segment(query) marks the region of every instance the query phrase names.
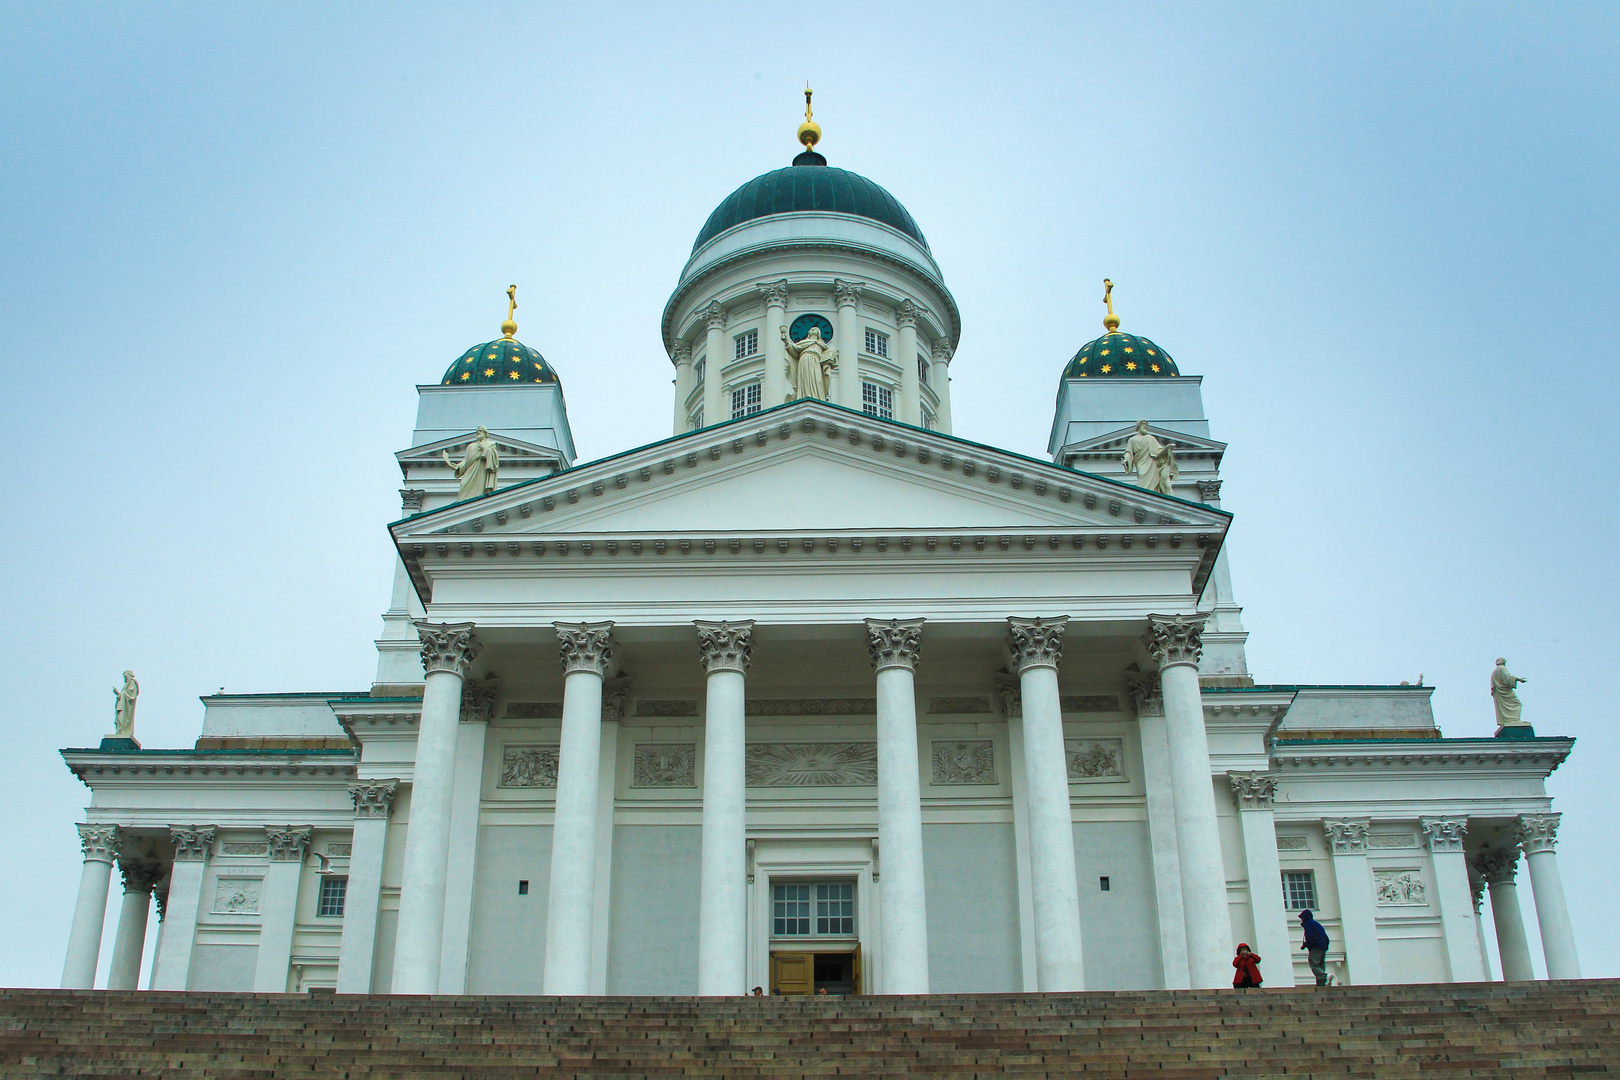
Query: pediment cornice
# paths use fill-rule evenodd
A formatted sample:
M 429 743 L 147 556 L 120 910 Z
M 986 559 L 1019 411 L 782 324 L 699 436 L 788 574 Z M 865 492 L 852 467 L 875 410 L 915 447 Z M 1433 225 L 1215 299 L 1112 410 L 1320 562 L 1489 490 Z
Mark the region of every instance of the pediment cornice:
M 1136 433 L 1136 425 L 1132 423 L 1106 433 L 1067 444 L 1061 448 L 1060 455 L 1069 460 L 1089 460 L 1116 461 L 1130 438 Z M 1162 442 L 1173 447 L 1177 457 L 1183 459 L 1209 458 L 1218 466 L 1227 447 L 1226 443 L 1150 424 L 1148 431 Z

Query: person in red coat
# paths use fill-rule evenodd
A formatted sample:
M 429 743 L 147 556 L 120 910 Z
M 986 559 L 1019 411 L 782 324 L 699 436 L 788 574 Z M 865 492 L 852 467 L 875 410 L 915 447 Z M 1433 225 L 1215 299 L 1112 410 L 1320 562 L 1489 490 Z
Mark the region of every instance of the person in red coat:
M 1237 952 L 1232 962 L 1236 972 L 1233 983 L 1234 988 L 1244 989 L 1261 987 L 1262 979 L 1259 967 L 1261 957 L 1252 951 L 1246 943 L 1240 943 L 1237 947 Z

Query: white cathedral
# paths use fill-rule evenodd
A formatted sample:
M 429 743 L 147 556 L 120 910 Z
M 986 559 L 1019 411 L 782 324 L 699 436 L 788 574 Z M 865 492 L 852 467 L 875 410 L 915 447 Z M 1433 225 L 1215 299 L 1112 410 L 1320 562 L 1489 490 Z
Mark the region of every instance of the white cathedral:
M 193 748 L 142 748 L 127 721 L 97 747 L 62 751 L 92 795 L 80 832 L 85 860 L 61 985 L 95 986 L 114 864 L 124 886 L 104 986 L 135 990 L 149 950 L 151 989 L 402 994 L 699 995 L 1054 991 L 1227 986 L 1238 941 L 1260 952 L 1267 985 L 1311 984 L 1296 914 L 1311 908 L 1333 938 L 1326 967 L 1343 984 L 1491 979 L 1481 910 L 1486 889 L 1504 979 L 1533 978 L 1517 872 L 1524 854 L 1549 977 L 1580 975 L 1555 854 L 1558 821 L 1543 784 L 1574 743 L 1505 725 L 1495 738 L 1442 738 L 1424 685 L 1287 685 L 1255 681 L 1227 566 L 1220 460 L 1195 375 L 1109 317 L 1060 374 L 1047 462 L 954 435 L 949 375 L 962 317 L 916 221 L 882 186 L 826 163 L 808 108 L 798 158 L 737 188 L 704 223 L 661 318 L 674 376 L 673 435 L 589 463 L 576 463 L 559 374 L 505 322 L 502 338 L 472 347 L 420 393 L 403 473 L 395 575 L 371 686 L 350 691 L 209 695 Z

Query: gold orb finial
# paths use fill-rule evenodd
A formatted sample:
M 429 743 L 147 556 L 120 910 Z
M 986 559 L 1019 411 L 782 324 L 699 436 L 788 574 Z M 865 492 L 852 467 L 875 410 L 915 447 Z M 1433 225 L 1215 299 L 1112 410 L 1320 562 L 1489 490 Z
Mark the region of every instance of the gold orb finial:
M 797 133 L 798 141 L 805 147 L 807 151 L 812 150 L 821 139 L 822 129 L 813 119 L 811 103 L 813 94 L 813 90 L 807 85 L 804 92 L 806 101 L 805 120 L 798 128 Z
M 1104 279 L 1105 291 L 1104 300 L 1107 307 L 1107 313 L 1103 321 L 1106 330 L 1110 333 L 1118 332 L 1120 321 L 1118 317 L 1114 312 L 1111 299 L 1113 284 L 1110 279 Z
M 513 318 L 516 309 L 515 292 L 517 287 L 514 283 L 506 290 L 509 302 L 508 318 L 502 323 L 500 329 L 505 339 L 514 339 L 517 326 Z

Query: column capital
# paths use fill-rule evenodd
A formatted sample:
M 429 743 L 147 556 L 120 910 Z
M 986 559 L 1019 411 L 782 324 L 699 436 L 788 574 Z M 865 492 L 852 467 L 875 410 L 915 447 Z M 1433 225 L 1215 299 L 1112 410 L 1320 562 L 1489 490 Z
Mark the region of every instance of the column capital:
M 925 313 L 927 309 L 908 298 L 902 301 L 895 311 L 896 324 L 900 328 L 915 327 L 919 318 Z
M 995 672 L 994 677 L 996 691 L 1002 702 L 1004 715 L 1013 718 L 1022 716 L 1021 699 L 1021 683 L 1017 675 L 1005 672 Z
M 1470 888 L 1473 909 L 1476 915 L 1482 911 L 1482 904 L 1486 887 L 1486 880 L 1477 870 L 1474 866 L 1470 865 L 1468 869 L 1468 880 Z
M 1201 635 L 1208 617 L 1208 612 L 1190 615 L 1149 615 L 1149 633 L 1141 640 L 1161 669 L 1179 664 L 1196 667 L 1201 656 Z
M 602 723 L 618 722 L 622 720 L 625 701 L 631 681 L 628 675 L 616 678 L 605 679 L 603 684 Z
M 1475 857 L 1474 864 L 1482 877 L 1489 885 L 1514 884 L 1518 866 L 1519 852 L 1516 848 L 1491 848 L 1483 850 Z
M 1064 630 L 1069 619 L 1068 615 L 1049 618 L 1008 618 L 1009 629 L 1006 645 L 1018 674 L 1035 667 L 1047 667 L 1056 669 L 1061 657 Z
M 408 515 L 420 513 L 423 506 L 423 499 L 426 493 L 425 489 L 398 489 L 402 502 L 402 512 Z
M 112 864 L 117 860 L 122 839 L 119 828 L 114 825 L 85 824 L 76 825 L 81 842 L 83 858 L 85 862 L 96 861 Z
M 920 618 L 908 620 L 888 619 L 866 619 L 868 651 L 874 671 L 898 667 L 914 672 L 920 656 L 922 630 L 925 620 Z
M 673 364 L 677 366 L 690 363 L 692 359 L 692 352 L 690 346 L 683 341 L 677 341 L 670 350 L 670 356 Z
M 269 848 L 269 857 L 271 862 L 302 862 L 312 835 L 312 826 L 296 827 L 292 826 L 278 827 L 266 826 L 265 830 Z
M 730 670 L 744 675 L 751 662 L 752 633 L 755 623 L 751 620 L 734 622 L 724 621 L 717 622 L 697 620 L 693 622 L 697 630 L 700 660 L 708 674 Z
M 787 302 L 788 292 L 788 283 L 785 278 L 775 282 L 761 283 L 755 285 L 761 295 L 766 306 L 785 307 Z
M 1197 485 L 1201 500 L 1207 503 L 1218 501 L 1220 496 L 1222 481 L 1218 480 L 1198 480 Z
M 614 644 L 611 631 L 614 624 L 610 621 L 573 623 L 557 622 L 553 624 L 560 643 L 560 659 L 566 673 L 587 672 L 601 676 L 605 675 L 614 652 Z
M 399 784 L 398 779 L 386 779 L 351 783 L 348 789 L 354 804 L 356 818 L 380 818 L 385 819 L 390 816 L 392 803 Z
M 1370 828 L 1370 819 L 1341 819 L 1339 820 L 1324 820 L 1322 824 L 1334 855 L 1365 855 L 1367 851 L 1367 838 Z
M 1241 810 L 1267 810 L 1273 807 L 1279 777 L 1273 774 L 1255 773 L 1229 773 L 1227 778 Z
M 460 716 L 461 722 L 476 723 L 488 723 L 491 718 L 501 682 L 497 678 L 481 681 L 467 681 L 463 682 Z
M 698 317 L 706 321 L 709 330 L 722 330 L 727 326 L 728 316 L 726 309 L 717 301 L 712 301 L 697 312 Z
M 168 898 L 168 890 L 154 890 L 153 898 L 160 925 L 164 920 L 166 913 L 166 909 Z
M 448 672 L 464 679 L 481 648 L 473 634 L 475 624 L 468 622 L 450 624 L 416 620 L 415 624 L 422 644 L 420 652 L 425 673 Z
M 1152 672 L 1126 672 L 1126 688 L 1133 702 L 1138 717 L 1164 717 L 1162 685 L 1158 671 Z
M 944 340 L 940 340 L 935 342 L 932 348 L 932 360 L 937 363 L 948 363 L 952 360 L 953 352 L 949 344 Z
M 118 863 L 123 879 L 123 889 L 125 893 L 142 893 L 151 894 L 166 872 L 166 867 L 159 861 L 148 859 L 136 859 Z
M 835 279 L 833 284 L 837 307 L 858 306 L 864 287 L 864 283 L 846 281 L 841 279 Z M 851 347 L 846 343 L 845 348 Z
M 215 836 L 215 828 L 211 826 L 180 826 L 170 825 L 171 840 L 175 846 L 175 862 L 207 862 Z
M 1560 813 L 1520 815 L 1517 822 L 1516 837 L 1525 855 L 1554 851 L 1556 847 L 1556 836 L 1561 817 Z
M 1467 829 L 1467 818 L 1420 818 L 1420 825 L 1424 834 L 1425 844 L 1430 852 L 1463 852 Z

